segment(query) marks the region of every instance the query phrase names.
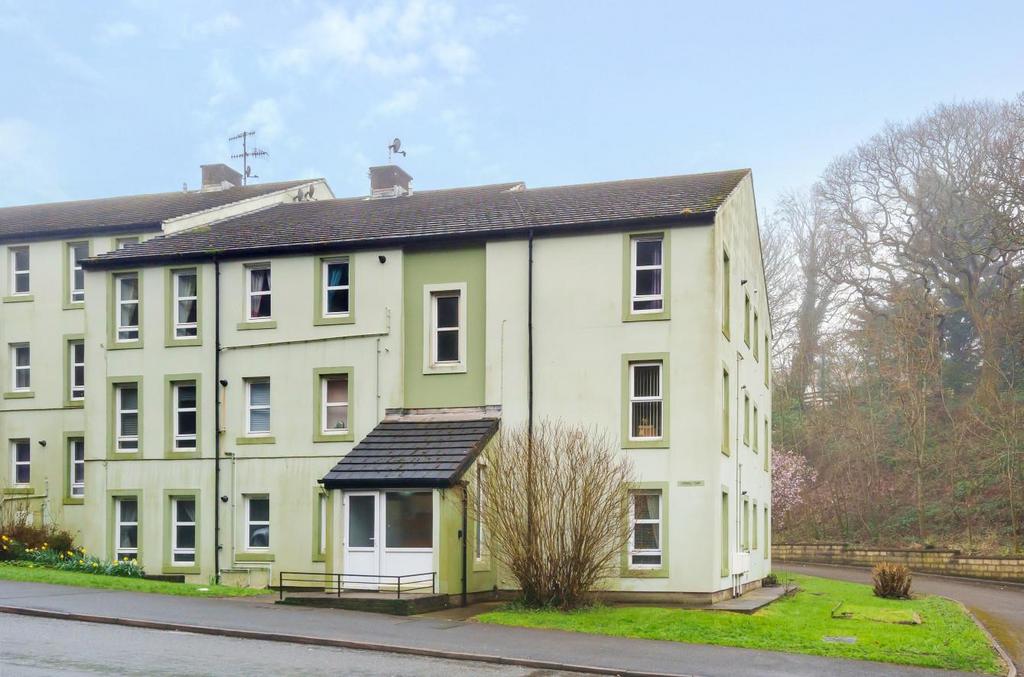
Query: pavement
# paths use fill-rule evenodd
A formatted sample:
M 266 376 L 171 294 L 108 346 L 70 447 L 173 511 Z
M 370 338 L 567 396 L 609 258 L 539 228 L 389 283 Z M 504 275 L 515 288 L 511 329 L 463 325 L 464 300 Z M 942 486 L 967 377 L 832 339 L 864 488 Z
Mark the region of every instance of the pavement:
M 920 574 L 914 573 L 912 591 L 940 595 L 957 600 L 970 609 L 1009 654 L 1019 672 L 1024 675 L 1024 585 Z M 865 568 L 825 565 L 802 564 L 776 561 L 773 567 L 774 572 L 791 572 L 862 583 L 871 583 L 870 570 Z
M 227 599 L 205 599 L 5 581 L 0 581 L 0 613 L 0 626 L 37 620 L 41 614 L 68 622 L 88 619 L 96 623 L 112 623 L 153 630 L 171 630 L 248 640 L 268 640 L 347 649 L 366 649 L 434 659 L 451 659 L 500 665 L 512 670 L 519 667 L 620 675 L 690 675 L 744 677 L 783 675 L 794 677 L 884 675 L 904 677 L 952 677 L 963 673 L 776 652 L 670 642 L 609 637 L 559 631 L 504 627 L 434 618 L 396 617 L 365 612 L 291 607 L 271 604 L 267 598 Z M 123 627 L 106 634 L 115 641 Z

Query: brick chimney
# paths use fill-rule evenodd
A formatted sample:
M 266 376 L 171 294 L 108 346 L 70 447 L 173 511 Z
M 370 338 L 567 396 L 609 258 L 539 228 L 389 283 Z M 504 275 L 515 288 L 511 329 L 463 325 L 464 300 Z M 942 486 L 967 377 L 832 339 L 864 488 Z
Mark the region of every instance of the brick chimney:
M 371 198 L 391 198 L 411 194 L 411 182 L 413 177 L 396 165 L 385 165 L 381 166 L 370 167 L 369 172 L 371 187 Z
M 242 175 L 238 172 L 230 167 L 222 163 L 212 164 L 201 165 L 202 177 L 202 184 L 201 191 L 204 192 L 220 190 L 233 187 L 238 187 L 242 185 Z

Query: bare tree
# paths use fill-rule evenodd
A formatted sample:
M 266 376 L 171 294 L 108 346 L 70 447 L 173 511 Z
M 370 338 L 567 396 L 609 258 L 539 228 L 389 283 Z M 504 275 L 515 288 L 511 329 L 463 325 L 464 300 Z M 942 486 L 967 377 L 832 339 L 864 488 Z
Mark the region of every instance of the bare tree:
M 616 573 L 631 532 L 628 486 L 633 480 L 632 464 L 613 448 L 608 437 L 594 430 L 546 420 L 536 427 L 532 438 L 526 425 L 502 429 L 483 454 L 486 471 L 483 475 L 483 509 L 472 508 L 474 518 L 480 520 L 489 538 L 492 556 L 505 566 L 517 582 L 525 605 L 573 608 L 586 603 L 588 596 L 604 579 Z

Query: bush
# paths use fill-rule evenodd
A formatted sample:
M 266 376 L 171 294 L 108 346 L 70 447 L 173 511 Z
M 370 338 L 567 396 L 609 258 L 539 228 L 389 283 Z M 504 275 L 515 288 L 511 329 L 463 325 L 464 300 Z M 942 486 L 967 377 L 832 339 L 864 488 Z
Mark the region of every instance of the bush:
M 480 459 L 486 466 L 481 488 L 477 478 L 469 489 L 474 495 L 482 488 L 482 510 L 476 501 L 470 502 L 472 516 L 483 523 L 491 555 L 511 573 L 521 591 L 520 603 L 530 608 L 574 609 L 589 603 L 589 593 L 605 578 L 617 574 L 623 550 L 629 541 L 631 505 L 627 487 L 633 479 L 631 463 L 613 448 L 607 437 L 592 430 L 556 422 L 542 422 L 531 437 L 526 425 L 503 427 Z
M 905 565 L 886 562 L 882 562 L 875 565 L 872 571 L 873 589 L 875 596 L 891 599 L 909 599 L 912 579 L 910 571 Z
M 779 580 L 777 575 L 773 572 L 766 575 L 762 581 L 762 585 L 765 587 L 775 587 L 779 585 Z

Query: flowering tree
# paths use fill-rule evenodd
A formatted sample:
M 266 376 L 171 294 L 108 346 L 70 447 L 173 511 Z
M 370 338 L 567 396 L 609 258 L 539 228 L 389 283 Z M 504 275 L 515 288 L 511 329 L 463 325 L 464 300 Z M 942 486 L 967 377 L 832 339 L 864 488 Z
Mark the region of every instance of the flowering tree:
M 806 486 L 814 482 L 818 476 L 816 470 L 810 466 L 805 456 L 795 452 L 776 447 L 773 451 L 772 468 L 772 513 L 780 525 L 789 511 L 803 503 L 803 492 Z

